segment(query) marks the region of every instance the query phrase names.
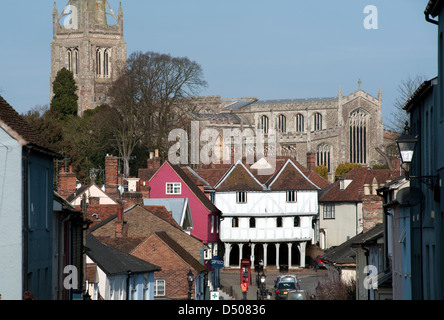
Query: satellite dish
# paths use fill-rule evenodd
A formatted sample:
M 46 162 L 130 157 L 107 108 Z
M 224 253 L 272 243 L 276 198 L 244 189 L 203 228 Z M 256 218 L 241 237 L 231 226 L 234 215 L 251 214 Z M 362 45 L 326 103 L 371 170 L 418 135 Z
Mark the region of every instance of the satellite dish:
M 424 197 L 424 195 L 422 191 L 418 188 L 414 187 L 406 187 L 397 192 L 396 199 L 400 204 L 401 206 L 408 207 L 412 207 L 417 205 L 421 202 Z

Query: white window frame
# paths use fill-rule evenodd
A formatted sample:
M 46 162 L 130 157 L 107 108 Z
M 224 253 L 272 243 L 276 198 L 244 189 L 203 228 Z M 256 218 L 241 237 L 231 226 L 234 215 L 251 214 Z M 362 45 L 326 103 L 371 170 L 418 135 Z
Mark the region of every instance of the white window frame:
M 167 182 L 166 185 L 166 194 L 169 195 L 180 195 L 181 193 L 181 183 L 171 182 Z M 171 189 L 169 189 L 169 186 L 171 186 Z
M 157 297 L 164 297 L 166 294 L 166 281 L 163 279 L 156 279 L 155 281 L 154 292 L 154 296 Z M 159 294 L 159 284 L 163 284 L 163 294 L 161 291 Z
M 241 204 L 246 204 L 247 202 L 247 192 L 245 191 L 240 191 L 236 192 L 236 203 Z
M 286 202 L 289 203 L 296 203 L 297 201 L 297 191 L 295 190 L 287 190 L 286 193 Z
M 326 220 L 334 220 L 335 218 L 335 204 L 333 203 L 324 203 L 323 206 L 323 219 Z

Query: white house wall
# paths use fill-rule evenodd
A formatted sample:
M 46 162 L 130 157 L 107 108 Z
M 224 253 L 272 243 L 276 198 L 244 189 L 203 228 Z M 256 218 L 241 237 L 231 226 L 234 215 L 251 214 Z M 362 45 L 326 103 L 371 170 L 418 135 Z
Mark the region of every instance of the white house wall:
M 297 192 L 297 203 L 286 203 L 286 192 L 265 192 L 247 192 L 247 204 L 236 204 L 236 192 L 217 192 L 215 198 L 215 204 L 222 212 L 223 219 L 221 225 L 220 237 L 223 242 L 268 241 L 308 240 L 313 238 L 312 217 L 318 214 L 317 191 L 307 191 Z M 239 225 L 236 229 L 232 227 L 232 221 L 235 216 L 239 219 Z M 300 223 L 299 227 L 294 227 L 294 216 L 300 216 Z M 278 217 L 282 217 L 282 227 L 276 228 L 276 222 Z M 250 218 L 256 218 L 256 223 L 255 228 L 250 228 Z
M 22 300 L 22 272 L 23 268 L 22 255 L 23 248 L 22 235 L 23 218 L 22 197 L 23 194 L 22 189 L 22 147 L 9 135 L 4 130 L 0 128 L 0 231 L 0 237 L 1 241 L 0 250 L 0 292 L 3 300 Z
M 99 198 L 99 204 L 104 205 L 113 205 L 117 203 L 114 201 L 95 185 L 93 185 L 85 191 L 87 200 L 87 203 L 89 203 L 89 199 L 90 197 L 95 198 Z M 82 196 L 77 196 L 72 203 L 75 206 L 81 206 Z
M 325 240 L 325 248 L 339 245 L 351 238 L 357 234 L 357 207 L 355 203 L 335 203 L 335 219 L 324 219 L 323 212 L 323 205 L 321 202 L 320 207 L 320 229 L 324 230 L 326 239 Z

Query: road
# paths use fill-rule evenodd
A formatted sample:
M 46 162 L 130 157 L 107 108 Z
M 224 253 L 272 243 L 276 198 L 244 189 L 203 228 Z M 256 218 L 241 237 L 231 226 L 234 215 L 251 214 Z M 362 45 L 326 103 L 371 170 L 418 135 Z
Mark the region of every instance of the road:
M 306 290 L 309 296 L 312 294 L 316 294 L 316 288 L 319 282 L 326 278 L 328 274 L 327 270 L 321 269 L 316 272 L 312 269 L 304 269 L 300 270 L 291 270 L 284 274 L 295 274 L 301 281 L 301 289 Z M 238 300 L 242 299 L 242 295 L 240 287 L 240 277 L 239 270 L 225 270 L 221 272 L 221 284 L 223 288 L 223 291 Z M 275 270 L 273 271 L 265 271 L 266 279 L 265 283 L 267 288 L 272 294 L 271 300 L 272 298 L 274 301 L 274 282 L 277 276 L 284 273 L 280 273 Z M 248 300 L 256 300 L 257 298 L 256 273 L 252 272 L 252 282 L 247 297 Z

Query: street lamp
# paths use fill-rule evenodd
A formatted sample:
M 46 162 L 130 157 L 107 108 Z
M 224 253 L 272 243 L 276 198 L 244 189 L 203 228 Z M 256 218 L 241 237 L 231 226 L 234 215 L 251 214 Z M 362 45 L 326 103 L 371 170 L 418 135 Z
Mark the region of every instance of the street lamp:
M 401 159 L 402 162 L 407 164 L 408 166 L 412 162 L 415 149 L 418 140 L 417 136 L 414 136 L 410 134 L 410 129 L 407 121 L 405 126 L 404 131 L 401 135 L 396 141 L 400 153 Z
M 409 172 L 410 166 L 413 160 L 413 157 L 418 140 L 418 136 L 414 136 L 410 134 L 410 129 L 407 121 L 405 126 L 404 131 L 401 135 L 396 141 L 400 154 L 402 163 L 407 165 L 405 174 L 406 180 L 416 179 L 425 184 L 434 191 L 435 200 L 439 201 L 439 176 L 410 176 Z
M 187 275 L 187 279 L 189 287 L 188 296 L 188 300 L 191 300 L 192 288 L 192 287 L 194 280 L 194 275 L 191 269 L 190 269 Z

